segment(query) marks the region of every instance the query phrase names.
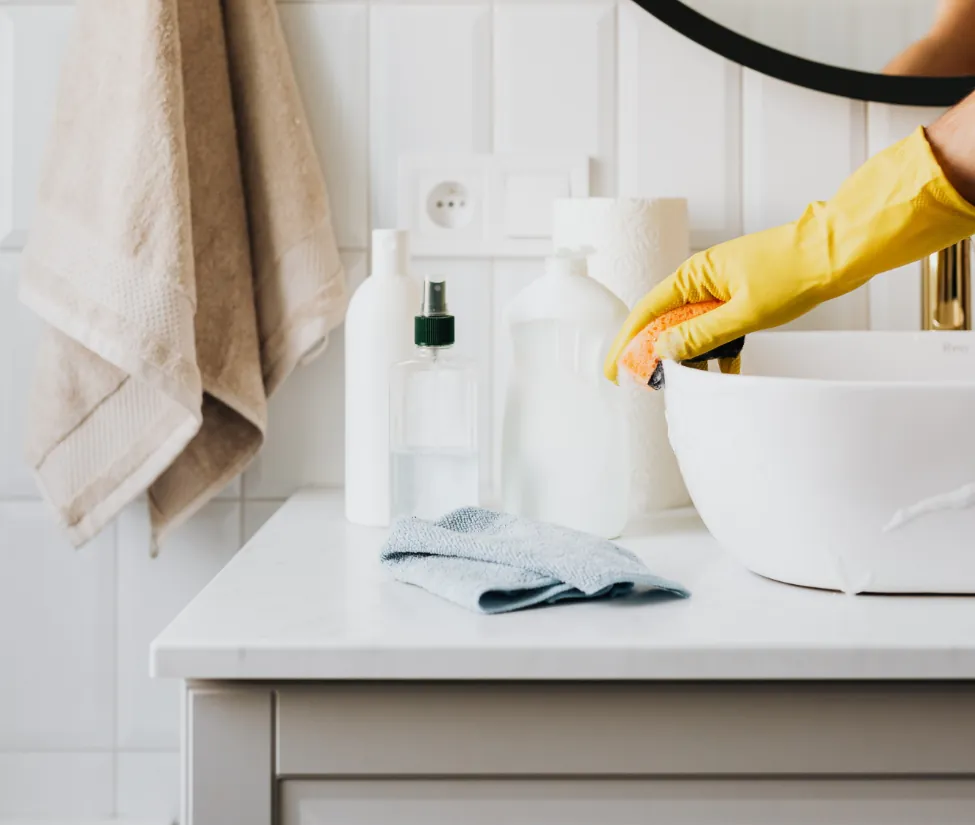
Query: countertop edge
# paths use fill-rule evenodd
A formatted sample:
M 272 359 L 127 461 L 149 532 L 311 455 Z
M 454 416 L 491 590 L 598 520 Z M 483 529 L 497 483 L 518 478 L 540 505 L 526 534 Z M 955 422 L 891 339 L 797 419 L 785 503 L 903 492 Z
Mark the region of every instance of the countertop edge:
M 154 678 L 175 678 L 191 680 L 262 681 L 608 681 L 915 681 L 975 681 L 975 652 L 939 650 L 826 650 L 752 651 L 740 649 L 660 652 L 635 658 L 632 651 L 537 651 L 475 651 L 439 650 L 435 652 L 410 650 L 337 651 L 230 649 L 169 649 L 161 646 L 152 650 L 151 671 Z

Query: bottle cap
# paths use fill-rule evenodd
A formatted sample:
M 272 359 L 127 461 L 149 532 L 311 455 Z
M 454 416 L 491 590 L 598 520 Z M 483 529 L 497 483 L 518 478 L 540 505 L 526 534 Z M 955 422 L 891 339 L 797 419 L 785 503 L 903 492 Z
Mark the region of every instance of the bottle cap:
M 372 232 L 372 274 L 383 276 L 405 276 L 409 274 L 410 251 L 408 231 L 402 230 L 377 229 Z
M 427 278 L 424 282 L 423 298 L 420 315 L 415 317 L 414 332 L 414 341 L 417 346 L 430 347 L 448 347 L 453 345 L 455 340 L 455 330 L 454 317 L 448 313 L 446 297 L 446 282 L 439 280 L 434 280 Z

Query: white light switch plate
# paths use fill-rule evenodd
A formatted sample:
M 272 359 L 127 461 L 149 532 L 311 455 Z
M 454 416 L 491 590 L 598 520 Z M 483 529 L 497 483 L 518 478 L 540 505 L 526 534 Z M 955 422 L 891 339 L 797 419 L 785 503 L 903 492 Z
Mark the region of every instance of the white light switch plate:
M 423 257 L 530 257 L 547 255 L 552 249 L 552 201 L 564 197 L 587 197 L 589 193 L 589 158 L 583 155 L 559 153 L 538 154 L 454 155 L 439 153 L 402 155 L 399 161 L 397 227 L 411 230 L 411 247 L 414 254 Z

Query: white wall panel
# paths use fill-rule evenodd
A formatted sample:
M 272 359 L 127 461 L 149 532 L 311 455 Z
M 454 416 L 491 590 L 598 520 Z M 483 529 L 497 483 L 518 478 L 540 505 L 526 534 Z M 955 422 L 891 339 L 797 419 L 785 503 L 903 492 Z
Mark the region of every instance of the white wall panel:
M 341 485 L 344 473 L 344 336 L 341 327 L 335 331 L 326 351 L 310 364 L 297 370 L 270 401 L 268 430 L 264 447 L 244 476 L 245 496 L 252 498 L 285 498 L 303 486 Z M 365 254 L 344 252 L 343 257 L 351 293 L 365 277 Z
M 798 219 L 810 201 L 830 199 L 845 179 L 866 160 L 866 113 L 865 104 L 802 89 L 745 69 L 743 81 L 743 202 L 744 230 L 751 233 Z M 860 329 L 868 326 L 868 302 L 866 288 L 821 306 L 789 326 L 795 329 Z
M 326 176 L 338 244 L 348 248 L 364 248 L 368 242 L 368 51 L 367 44 L 368 8 L 361 4 L 281 4 L 280 15 L 318 152 Z
M 372 223 L 377 228 L 393 228 L 396 222 L 396 180 L 399 154 L 412 151 L 432 151 L 483 152 L 491 149 L 490 43 L 491 37 L 491 17 L 489 5 L 459 3 L 422 5 L 377 4 L 371 8 L 370 53 L 370 134 L 372 185 Z
M 0 404 L 0 497 L 35 497 L 39 495 L 25 457 L 24 436 L 27 421 L 29 392 L 36 351 L 42 326 L 38 319 L 17 301 L 17 256 L 0 253 L 0 396 L 3 400 Z
M 178 752 L 123 752 L 118 754 L 116 778 L 115 814 L 126 821 L 133 820 L 146 825 L 150 823 L 177 823 L 180 807 L 180 756 Z
M 917 330 L 921 328 L 921 267 L 918 262 L 881 275 L 872 280 L 868 287 L 870 319 L 871 328 L 878 330 Z M 868 108 L 868 152 L 872 155 L 906 137 L 920 125 L 929 125 L 944 111 L 936 108 L 891 106 L 884 104 L 870 104 Z
M 703 248 L 740 234 L 740 69 L 674 32 L 629 0 L 619 7 L 619 195 L 641 197 L 686 197 L 689 201 L 692 247 Z
M 111 752 L 99 753 L 0 753 L 0 818 L 50 819 L 57 816 L 62 822 L 80 818 L 103 819 L 113 814 L 114 756 Z
M 0 751 L 27 751 L 109 749 L 114 745 L 115 597 L 115 532 L 112 526 L 81 550 L 74 550 L 63 537 L 48 506 L 40 502 L 0 501 L 0 655 L 3 662 L 0 694 Z
M 241 544 L 242 526 L 241 504 L 214 501 L 168 537 L 155 558 L 149 556 L 149 524 L 147 508 L 141 502 L 130 505 L 120 516 L 117 527 L 118 549 L 117 599 L 118 609 L 117 697 L 117 747 L 131 750 L 175 750 L 179 748 L 180 686 L 176 681 L 151 679 L 149 675 L 148 650 L 152 640 L 229 561 Z
M 23 246 L 30 223 L 47 132 L 53 117 L 60 63 L 73 16 L 73 5 L 25 3 L 14 5 L 0 5 L 0 249 L 17 249 Z
M 591 195 L 613 195 L 615 191 L 616 114 L 615 105 L 615 54 L 616 32 L 615 5 L 611 3 L 500 3 L 495 8 L 494 52 L 495 152 L 552 151 L 582 152 L 591 158 Z
M 810 201 L 829 199 L 842 183 L 866 158 L 866 120 L 864 104 L 799 88 L 745 69 L 743 88 L 743 116 L 744 150 L 743 154 L 744 228 L 747 233 L 796 220 Z

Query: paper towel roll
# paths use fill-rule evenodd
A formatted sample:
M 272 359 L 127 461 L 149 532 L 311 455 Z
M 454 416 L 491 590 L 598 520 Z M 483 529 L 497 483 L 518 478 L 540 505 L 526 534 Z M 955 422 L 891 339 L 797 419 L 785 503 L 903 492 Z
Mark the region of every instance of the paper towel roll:
M 690 254 L 687 203 L 684 199 L 580 199 L 556 199 L 553 218 L 553 240 L 556 248 L 577 249 L 589 248 L 588 267 L 590 276 L 607 286 L 631 309 L 644 294 L 679 267 Z M 631 508 L 634 516 L 691 504 L 668 437 L 663 394 L 628 385 L 628 411 L 633 439 L 632 460 Z
M 683 199 L 642 199 L 576 198 L 555 200 L 553 219 L 553 240 L 556 248 L 579 249 L 588 247 L 595 251 L 589 257 L 589 272 L 592 277 L 607 286 L 631 308 L 651 288 L 669 275 L 685 261 L 690 252 L 687 201 Z

